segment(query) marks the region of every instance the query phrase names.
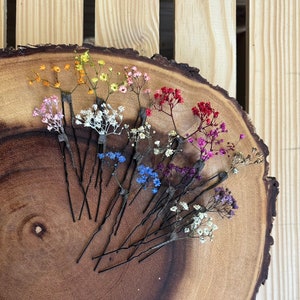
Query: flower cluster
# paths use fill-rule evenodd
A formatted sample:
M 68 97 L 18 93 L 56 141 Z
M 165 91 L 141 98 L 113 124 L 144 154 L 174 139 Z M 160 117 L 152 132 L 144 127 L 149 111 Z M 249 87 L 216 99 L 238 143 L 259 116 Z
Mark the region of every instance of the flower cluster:
M 130 68 L 126 67 L 124 68 L 125 72 L 126 80 L 126 84 L 130 90 L 137 94 L 139 94 L 146 85 L 147 83 L 150 79 L 150 77 L 146 72 L 142 73 L 142 72 L 138 70 L 136 66 L 134 66 Z M 148 89 L 144 89 L 144 93 L 150 93 L 150 90 Z
M 133 144 L 130 144 L 134 147 L 142 140 L 147 140 L 152 138 L 152 134 L 156 133 L 152 131 L 151 130 L 151 124 L 150 124 L 147 122 L 145 122 L 145 124 L 140 126 L 137 128 L 130 128 L 128 124 L 125 124 L 124 127 L 126 130 L 128 137 L 129 141 Z
M 146 189 L 151 182 L 153 184 L 152 193 L 155 194 L 158 192 L 158 188 L 160 187 L 161 183 L 161 182 L 158 176 L 158 173 L 156 172 L 150 167 L 143 165 L 139 165 L 137 168 L 138 173 L 138 177 L 136 179 L 137 183 L 141 184 L 144 189 Z
M 33 116 L 36 117 L 38 116 L 41 117 L 41 121 L 46 124 L 47 124 L 47 129 L 50 131 L 55 131 L 59 133 L 59 134 L 63 133 L 63 117 L 64 117 L 60 108 L 59 107 L 59 101 L 58 97 L 54 95 L 44 99 L 40 108 L 35 108 L 33 112 Z
M 225 122 L 218 123 L 219 112 L 212 108 L 210 102 L 202 102 L 204 101 L 196 103 L 198 104 L 192 108 L 193 115 L 198 118 L 198 122 L 197 129 L 193 132 L 191 134 L 187 134 L 186 137 L 189 143 L 195 144 L 199 151 L 199 156 L 201 160 L 206 161 L 216 155 L 223 155 L 227 154 L 231 151 L 235 151 L 235 146 L 232 142 L 227 142 L 224 147 L 224 139 L 222 135 L 228 132 Z M 240 139 L 244 138 L 244 134 L 240 134 Z
M 109 158 L 110 160 L 117 161 L 119 163 L 124 163 L 126 160 L 125 156 L 123 155 L 119 152 L 107 152 L 105 153 L 99 153 L 98 155 L 99 159 Z
M 99 236 L 108 243 L 92 258 L 96 260 L 95 271 L 106 256 L 126 254 L 119 259 L 108 260 L 108 267 L 104 267 L 98 272 L 103 272 L 139 257 L 143 259 L 169 243 L 180 239 L 196 238 L 202 243 L 213 239 L 217 226 L 213 221 L 212 216 L 231 218 L 238 208 L 237 202 L 228 188 L 223 185 L 229 175 L 236 174 L 240 166 L 253 165 L 263 161 L 263 157 L 257 149 L 253 149 L 251 154 L 245 156 L 240 152 L 235 150 L 239 142 L 245 138 L 245 133 L 240 133 L 236 144 L 226 138 L 230 129 L 222 119 L 222 114 L 208 101 L 201 99 L 190 110 L 188 130 L 178 126 L 182 104 L 186 102 L 184 98 L 184 92 L 177 88 L 163 86 L 152 94 L 149 74 L 140 70 L 135 66 L 126 67 L 121 71 L 115 71 L 100 59 L 95 61 L 88 51 L 76 56 L 74 64 L 75 87 L 68 91 L 62 90 L 59 75 L 62 70 L 68 71 L 72 68 L 70 63 L 63 66 L 52 66 L 51 70 L 54 80 L 48 80 L 39 75 L 47 69 L 43 64 L 30 82 L 41 82 L 45 86 L 61 91 L 61 109 L 58 96 L 52 96 L 43 100 L 41 108 L 34 108 L 33 116 L 40 116 L 49 131 L 54 131 L 63 137 L 68 147 L 61 147 L 69 200 L 73 221 L 77 219 L 72 204 L 80 197 L 74 197 L 73 187 L 78 185 L 82 194 L 82 200 L 78 220 L 86 210 L 91 220 L 93 213 L 89 203 L 96 200 L 95 220 L 98 224 L 77 260 L 78 263 L 88 247 Z M 76 92 L 78 84 L 88 88 L 88 99 L 91 103 L 89 108 L 74 112 L 72 95 Z M 118 235 L 123 216 L 132 217 L 129 207 L 134 201 L 139 203 L 135 208 L 138 212 L 136 223 L 126 236 Z M 211 169 L 206 167 L 217 155 L 222 162 L 211 175 Z M 122 125 L 125 107 L 136 113 Z M 65 154 L 65 148 L 70 152 L 73 168 L 69 167 Z M 161 126 L 157 120 L 163 116 L 166 126 Z M 113 224 L 110 230 L 101 230 L 105 224 Z M 80 136 L 84 128 L 90 128 L 86 135 Z M 74 185 L 68 182 L 74 178 L 78 179 Z M 67 136 L 71 136 L 72 143 L 68 143 Z M 108 238 L 102 235 L 111 231 Z M 117 109 L 114 103 L 122 103 Z M 66 111 L 70 112 L 70 116 L 64 116 Z M 106 189 L 115 192 L 106 194 Z M 106 203 L 102 208 L 103 196 Z M 98 136 L 98 143 L 92 142 Z M 113 222 L 107 222 L 110 218 L 114 218 Z M 95 189 L 90 193 L 92 184 Z M 121 239 L 113 242 L 114 237 Z M 115 96 L 122 98 L 119 102 Z M 67 104 L 70 110 L 64 109 Z M 74 176 L 68 176 L 72 171 Z M 85 144 L 80 144 L 83 139 Z
M 194 206 L 196 213 L 193 215 L 191 224 L 190 224 L 184 228 L 184 233 L 188 234 L 190 237 L 194 238 L 198 238 L 201 243 L 204 243 L 209 240 L 213 240 L 214 235 L 213 234 L 214 231 L 218 229 L 217 225 L 213 223 L 213 219 L 206 213 L 201 212 L 200 210 L 200 206 Z
M 234 198 L 231 193 L 227 188 L 221 187 L 216 187 L 214 196 L 209 200 L 206 206 L 206 210 L 210 212 L 217 212 L 220 216 L 225 217 L 231 218 L 235 213 L 235 212 L 238 208 L 237 202 Z
M 123 119 L 123 115 L 124 107 L 120 105 L 117 110 L 114 109 L 108 104 L 103 103 L 99 106 L 93 103 L 92 107 L 86 110 L 81 110 L 80 113 L 76 115 L 76 125 L 82 125 L 85 127 L 90 127 L 95 130 L 101 135 L 120 134 L 123 128 L 120 129 L 121 123 Z

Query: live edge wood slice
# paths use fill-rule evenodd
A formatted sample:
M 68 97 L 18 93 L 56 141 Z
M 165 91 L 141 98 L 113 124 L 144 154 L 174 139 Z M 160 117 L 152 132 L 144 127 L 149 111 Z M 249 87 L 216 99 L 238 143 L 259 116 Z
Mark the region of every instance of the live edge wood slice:
M 209 101 L 220 113 L 220 118 L 226 122 L 230 139 L 236 142 L 241 132 L 247 137 L 238 143 L 236 150 L 247 154 L 254 146 L 262 153 L 265 159 L 263 163 L 242 168 L 238 174 L 229 176 L 225 184 L 232 192 L 239 206 L 235 216 L 230 220 L 215 216 L 214 220 L 218 227 L 213 241 L 202 244 L 196 239 L 187 239 L 170 243 L 141 262 L 135 260 L 102 273 L 93 271 L 94 263 L 91 258 L 106 241 L 108 235 L 102 233 L 86 251 L 78 264 L 76 260 L 88 239 L 99 223 L 89 219 L 85 209 L 81 220 L 72 221 L 68 201 L 64 163 L 55 133 L 49 133 L 39 118 L 33 118 L 32 111 L 42 100 L 59 91 L 37 84 L 29 85 L 28 80 L 42 65 L 63 67 L 66 63 L 73 64 L 75 48 L 80 54 L 85 51 L 86 47 L 50 45 L 34 47 L 23 47 L 17 50 L 0 52 L 0 200 L 0 299 L 247 299 L 254 298 L 261 284 L 266 280 L 270 258 L 269 249 L 273 242 L 271 232 L 278 186 L 276 179 L 268 177 L 267 148 L 256 133 L 247 115 L 234 99 L 230 98 L 223 89 L 211 85 L 198 74 L 198 70 L 185 65 L 169 61 L 157 54 L 151 59 L 140 56 L 132 50 L 123 50 L 89 47 L 95 61 L 102 59 L 115 70 L 122 71 L 124 66 L 134 66 L 151 76 L 151 86 L 153 90 L 167 86 L 181 89 L 185 101 L 181 109 L 176 110 L 179 131 L 187 132 L 192 125 L 191 107 L 200 101 Z M 118 234 L 125 236 L 139 218 L 139 206 L 143 199 L 136 199 L 135 203 L 123 217 Z M 80 188 L 71 168 L 67 178 L 77 219 L 81 203 Z M 92 96 L 87 94 L 87 89 L 79 87 L 73 99 L 75 113 L 91 106 Z M 131 119 L 136 113 L 136 106 L 125 106 L 126 96 L 122 98 L 120 94 L 111 101 L 113 107 L 122 104 L 126 107 L 125 119 Z M 205 166 L 205 173 L 212 174 L 226 167 L 218 158 Z M 149 122 L 165 128 L 170 127 L 170 120 L 153 113 Z M 100 206 L 99 219 L 103 218 L 103 210 L 112 191 L 106 189 Z M 87 137 L 79 132 L 78 138 L 79 150 L 83 152 L 87 145 Z M 70 86 L 70 76 L 61 70 L 59 80 Z M 89 199 L 98 198 L 93 185 L 90 189 Z M 95 212 L 97 200 L 90 200 L 90 211 Z M 86 169 L 91 168 L 93 159 L 87 160 Z M 113 264 L 117 254 L 108 259 L 108 264 Z M 96 142 L 92 141 L 89 146 L 96 151 Z M 195 153 L 191 151 L 185 159 L 190 160 Z M 66 163 L 71 164 L 70 158 L 66 153 Z

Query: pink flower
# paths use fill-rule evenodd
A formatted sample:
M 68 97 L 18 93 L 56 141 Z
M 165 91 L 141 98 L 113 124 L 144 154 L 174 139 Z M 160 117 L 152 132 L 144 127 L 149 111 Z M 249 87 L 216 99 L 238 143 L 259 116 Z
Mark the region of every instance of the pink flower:
M 125 85 L 121 85 L 119 88 L 119 91 L 122 93 L 126 93 L 127 91 L 127 89 Z
M 33 112 L 33 116 L 35 117 L 40 116 L 41 118 L 42 123 L 48 124 L 47 125 L 47 129 L 50 131 L 57 131 L 58 133 L 62 133 L 63 131 L 63 123 L 62 123 L 64 115 L 63 115 L 61 110 L 58 105 L 59 103 L 58 96 L 54 95 L 47 98 L 45 98 L 42 103 L 40 108 L 35 108 Z

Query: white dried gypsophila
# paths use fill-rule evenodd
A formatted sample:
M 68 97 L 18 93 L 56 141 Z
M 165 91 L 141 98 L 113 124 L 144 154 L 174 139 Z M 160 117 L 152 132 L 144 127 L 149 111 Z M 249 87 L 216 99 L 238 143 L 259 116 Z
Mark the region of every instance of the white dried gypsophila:
M 151 125 L 147 122 L 145 122 L 145 124 L 137 128 L 135 128 L 129 129 L 129 126 L 124 126 L 127 132 L 129 140 L 134 144 L 132 144 L 133 146 L 140 140 L 150 139 L 152 138 L 152 134 L 156 132 L 152 131 L 151 133 Z
M 117 110 L 113 109 L 110 104 L 102 103 L 99 108 L 97 104 L 93 104 L 92 107 L 86 110 L 81 110 L 80 113 L 76 115 L 76 119 L 75 123 L 78 125 L 82 125 L 85 127 L 90 127 L 98 132 L 100 135 L 121 134 L 122 128 L 120 128 L 122 120 L 123 120 L 123 116 L 122 112 L 124 111 L 124 106 L 119 106 Z
M 160 141 L 155 141 L 154 143 L 154 147 L 153 149 L 154 155 L 164 154 L 167 157 L 169 157 L 176 153 L 177 152 L 182 150 L 176 150 L 172 148 L 173 143 L 175 139 L 179 137 L 176 131 L 174 130 L 173 130 L 168 133 L 168 142 L 166 146 L 162 147 L 161 146 Z
M 172 149 L 167 149 L 165 152 L 166 157 L 170 157 L 173 153 L 174 155 L 174 150 Z
M 179 205 L 183 208 L 182 209 L 187 211 L 188 210 L 189 210 L 188 204 L 186 202 L 182 201 L 178 203 L 180 204 Z
M 209 240 L 212 240 L 214 236 L 213 232 L 218 229 L 217 225 L 212 222 L 212 218 L 210 217 L 205 213 L 199 212 L 192 217 L 192 223 L 188 226 L 183 229 L 184 233 L 188 234 L 188 236 L 195 238 L 199 238 L 200 243 L 204 243 Z
M 178 210 L 178 207 L 176 206 L 172 206 L 170 209 L 170 211 L 175 212 L 179 211 Z

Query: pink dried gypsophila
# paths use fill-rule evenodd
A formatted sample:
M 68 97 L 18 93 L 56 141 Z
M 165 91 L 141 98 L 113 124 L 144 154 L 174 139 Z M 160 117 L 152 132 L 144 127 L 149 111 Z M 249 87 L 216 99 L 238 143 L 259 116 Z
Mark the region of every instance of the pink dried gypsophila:
M 33 112 L 33 117 L 39 116 L 41 117 L 41 121 L 46 124 L 47 124 L 47 129 L 50 131 L 55 131 L 59 133 L 63 133 L 63 126 L 62 122 L 64 115 L 63 115 L 61 110 L 59 107 L 59 100 L 57 96 L 53 95 L 48 98 L 45 98 L 42 103 L 40 108 L 35 108 Z

